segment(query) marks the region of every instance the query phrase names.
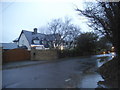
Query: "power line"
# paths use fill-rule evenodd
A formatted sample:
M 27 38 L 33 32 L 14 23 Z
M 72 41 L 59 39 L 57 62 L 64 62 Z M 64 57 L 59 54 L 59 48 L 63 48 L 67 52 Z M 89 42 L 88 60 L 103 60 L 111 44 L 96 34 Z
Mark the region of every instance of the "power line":
M 9 4 L 4 8 L 3 7 L 2 12 L 6 11 L 7 9 L 8 8 L 13 4 L 15 3 L 15 0 L 13 2 L 9 2 L 11 3 Z

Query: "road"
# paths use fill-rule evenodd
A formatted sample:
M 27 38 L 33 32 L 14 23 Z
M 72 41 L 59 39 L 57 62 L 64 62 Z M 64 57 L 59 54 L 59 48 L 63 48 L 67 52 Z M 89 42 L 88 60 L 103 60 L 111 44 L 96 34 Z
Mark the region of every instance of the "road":
M 30 66 L 17 68 L 5 70 L 2 71 L 3 78 L 2 79 L 2 87 L 5 88 L 77 88 L 75 87 L 82 88 L 93 88 L 97 87 L 97 81 L 101 80 L 102 79 L 100 75 L 94 72 L 94 70 L 97 66 L 97 62 L 96 57 L 78 57 L 76 58 L 72 58 L 60 59 L 59 61 L 43 64 L 38 65 L 34 65 Z

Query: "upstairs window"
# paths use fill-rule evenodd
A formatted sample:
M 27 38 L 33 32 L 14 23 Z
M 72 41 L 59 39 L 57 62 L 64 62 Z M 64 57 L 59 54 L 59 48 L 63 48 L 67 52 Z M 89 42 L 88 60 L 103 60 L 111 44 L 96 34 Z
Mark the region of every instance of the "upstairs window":
M 40 44 L 40 41 L 38 37 L 34 38 L 33 38 L 32 42 L 34 43 L 32 44 Z
M 39 40 L 33 40 L 34 45 L 35 44 L 39 44 L 40 43 Z

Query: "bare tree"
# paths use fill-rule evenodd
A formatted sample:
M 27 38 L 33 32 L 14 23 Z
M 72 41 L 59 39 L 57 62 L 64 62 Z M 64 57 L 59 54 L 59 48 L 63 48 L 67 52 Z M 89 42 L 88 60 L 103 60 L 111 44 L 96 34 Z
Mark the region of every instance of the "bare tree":
M 118 84 L 118 78 L 120 71 L 117 69 L 119 68 L 118 64 L 120 57 L 120 44 L 117 42 L 120 42 L 119 36 L 120 30 L 119 31 L 120 23 L 120 2 L 98 2 L 96 3 L 92 3 L 91 5 L 85 6 L 87 7 L 83 10 L 81 10 L 77 8 L 76 10 L 82 15 L 83 15 L 88 18 L 89 22 L 89 26 L 93 28 L 96 32 L 97 31 L 101 32 L 101 34 L 105 35 L 109 41 L 111 41 L 114 47 L 115 47 L 116 57 L 112 60 L 106 63 L 100 67 L 98 71 L 99 71 L 99 72 L 102 76 L 107 84 L 111 85 L 113 87 L 119 87 Z
M 118 39 L 119 33 L 120 29 L 119 31 L 120 21 L 119 22 L 120 18 L 120 2 L 96 2 L 94 3 L 90 2 L 92 3 L 86 4 L 87 5 L 85 9 L 83 10 L 81 10 L 77 8 L 76 11 L 78 11 L 80 15 L 82 15 L 88 18 L 89 22 L 89 24 L 87 24 L 95 30 L 95 31 L 99 31 L 100 33 L 105 35 L 109 41 L 111 41 L 114 47 L 115 47 L 115 52 L 116 50 L 117 55 L 120 54 L 119 52 L 120 48 L 120 45 L 117 43 L 120 42 L 120 39 Z
M 80 31 L 80 28 L 76 26 L 71 23 L 71 19 L 69 18 L 65 18 L 65 20 L 63 20 L 59 18 L 60 19 L 56 19 L 52 20 L 49 24 L 48 22 L 48 29 L 50 30 L 51 34 L 53 34 L 56 39 L 55 43 L 56 43 L 57 46 L 59 46 L 67 41 L 68 42 L 69 41 L 73 41 L 74 38 L 78 35 L 79 35 Z M 57 35 L 61 36 L 59 37 L 61 38 L 57 38 L 58 36 Z

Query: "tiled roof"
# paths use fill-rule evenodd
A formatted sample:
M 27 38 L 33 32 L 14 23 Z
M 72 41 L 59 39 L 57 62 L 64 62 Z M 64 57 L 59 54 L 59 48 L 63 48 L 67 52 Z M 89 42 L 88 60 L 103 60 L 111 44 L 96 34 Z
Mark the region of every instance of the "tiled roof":
M 32 44 L 32 40 L 36 38 L 38 38 L 40 40 L 44 40 L 51 41 L 55 40 L 54 35 L 52 34 L 42 34 L 40 33 L 34 34 L 34 32 L 23 30 L 23 32 L 28 40 L 30 44 Z
M 38 34 L 33 34 L 33 32 L 29 31 L 23 30 L 23 32 L 28 40 L 30 44 L 32 44 L 32 40 L 36 38 L 40 38 L 38 39 L 40 40 L 45 37 L 45 34 L 37 33 Z

